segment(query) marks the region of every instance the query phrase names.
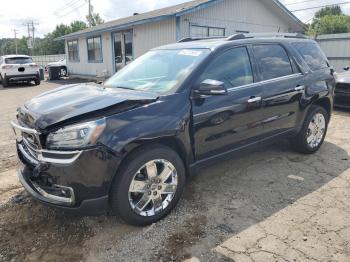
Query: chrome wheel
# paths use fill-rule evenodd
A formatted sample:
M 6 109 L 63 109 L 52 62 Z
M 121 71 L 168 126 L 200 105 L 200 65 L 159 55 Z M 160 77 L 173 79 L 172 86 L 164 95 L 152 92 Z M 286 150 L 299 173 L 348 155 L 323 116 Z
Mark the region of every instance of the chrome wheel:
M 313 117 L 310 123 L 309 124 L 307 131 L 307 141 L 308 145 L 312 148 L 315 148 L 319 146 L 324 136 L 326 128 L 326 121 L 324 115 L 320 113 L 316 113 Z
M 148 162 L 137 171 L 132 180 L 129 187 L 129 202 L 132 209 L 138 214 L 142 216 L 153 216 L 159 213 L 167 207 L 173 199 L 177 189 L 178 181 L 178 177 L 176 169 L 169 161 L 162 159 L 156 159 Z
M 67 72 L 65 68 L 61 68 L 60 73 L 61 76 L 66 76 L 67 74 Z

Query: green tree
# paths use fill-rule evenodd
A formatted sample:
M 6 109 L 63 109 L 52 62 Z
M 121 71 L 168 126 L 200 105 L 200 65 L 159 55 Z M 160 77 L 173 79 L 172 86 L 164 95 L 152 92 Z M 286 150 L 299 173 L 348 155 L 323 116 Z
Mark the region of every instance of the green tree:
M 340 6 L 338 5 L 335 5 L 331 6 L 325 7 L 321 9 L 315 14 L 315 18 L 320 18 L 325 16 L 329 16 L 344 15 Z
M 350 32 L 350 17 L 348 16 L 342 15 L 338 15 L 330 16 L 328 15 L 323 17 L 318 21 L 316 31 L 317 34 L 329 34 L 346 33 Z
M 54 40 L 57 38 L 74 32 L 82 30 L 87 28 L 87 26 L 85 22 L 81 21 L 74 21 L 69 25 L 65 25 L 63 24 L 57 25 L 54 31 L 46 35 L 45 36 L 45 37 L 41 43 L 36 45 L 35 51 L 34 53 L 39 55 L 43 55 L 60 54 L 65 53 L 65 41 L 63 40 Z
M 85 22 L 81 21 L 73 21 L 70 25 L 70 31 L 71 33 L 86 29 L 87 28 L 87 24 Z
M 329 34 L 346 33 L 350 32 L 350 17 L 344 14 L 341 9 L 340 5 L 333 5 L 335 6 L 327 7 L 323 8 L 316 13 L 311 24 L 310 24 L 308 29 L 307 34 L 311 36 L 316 36 L 322 34 Z
M 98 13 L 94 13 L 93 10 L 93 6 L 91 6 L 91 15 L 87 15 L 86 18 L 88 23 L 90 27 L 98 25 L 104 23 L 104 21 L 100 16 Z
M 16 44 L 15 39 L 11 38 L 7 39 L 1 39 L 0 43 L 1 53 L 2 55 L 9 54 L 15 54 L 16 52 Z M 27 41 L 25 37 L 21 37 L 23 38 L 17 39 L 17 48 L 18 54 L 23 54 L 27 55 L 29 54 L 29 50 L 27 45 Z

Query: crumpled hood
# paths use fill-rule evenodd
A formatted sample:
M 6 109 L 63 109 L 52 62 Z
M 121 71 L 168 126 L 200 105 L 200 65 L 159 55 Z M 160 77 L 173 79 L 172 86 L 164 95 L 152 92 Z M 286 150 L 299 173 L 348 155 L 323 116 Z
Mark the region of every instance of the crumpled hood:
M 35 127 L 43 130 L 50 126 L 69 119 L 101 110 L 101 116 L 103 116 L 103 109 L 112 108 L 116 112 L 125 111 L 138 105 L 146 104 L 156 100 L 158 95 L 153 93 L 116 88 L 105 88 L 101 85 L 90 83 L 80 84 L 67 85 L 44 93 L 32 99 L 25 103 L 24 107 L 18 109 L 18 119 L 30 126 Z

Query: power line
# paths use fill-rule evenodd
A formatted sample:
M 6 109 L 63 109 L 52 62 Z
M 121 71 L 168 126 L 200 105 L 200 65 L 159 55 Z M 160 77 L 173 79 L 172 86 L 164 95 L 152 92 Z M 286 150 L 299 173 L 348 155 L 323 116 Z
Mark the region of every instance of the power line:
M 320 1 L 318 0 L 304 0 L 304 1 L 289 3 L 290 4 L 285 4 L 283 5 L 288 6 L 298 4 L 309 2 L 316 1 Z
M 82 0 L 73 0 L 69 2 L 63 6 L 59 8 L 53 12 L 54 15 L 58 15 L 63 12 L 71 8 L 75 8 L 74 6 L 80 2 Z
M 86 5 L 85 1 L 82 5 L 75 7 L 76 8 L 68 12 L 58 16 L 55 17 L 60 18 L 61 18 L 66 16 L 70 14 L 75 11 L 77 10 L 75 9 L 78 9 L 84 6 L 85 5 Z
M 290 11 L 292 12 L 296 12 L 303 11 L 307 10 L 316 9 L 327 7 L 333 6 L 335 5 L 339 5 L 350 4 L 350 2 L 340 2 L 342 3 L 337 3 L 320 6 L 307 8 L 292 10 Z

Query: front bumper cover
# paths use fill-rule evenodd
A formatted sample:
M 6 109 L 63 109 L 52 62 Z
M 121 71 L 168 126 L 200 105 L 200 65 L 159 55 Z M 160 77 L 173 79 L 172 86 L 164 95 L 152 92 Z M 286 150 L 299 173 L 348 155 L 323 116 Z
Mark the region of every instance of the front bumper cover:
M 17 173 L 19 179 L 21 183 L 27 192 L 34 198 L 45 205 L 64 211 L 68 213 L 79 215 L 97 215 L 106 213 L 109 207 L 108 202 L 108 196 L 105 196 L 93 199 L 83 200 L 79 206 L 73 206 L 65 205 L 64 201 L 63 204 L 61 199 L 57 199 L 57 197 L 53 197 L 48 194 L 43 194 L 39 187 L 33 183 L 30 179 L 30 171 L 25 167 Z
M 99 145 L 92 148 L 75 151 L 55 151 L 43 149 L 40 143 L 40 134 L 33 129 L 12 123 L 17 139 L 17 149 L 18 157 L 25 166 L 18 172 L 18 176 L 22 184 L 29 194 L 41 202 L 45 204 L 76 213 L 93 215 L 103 213 L 108 210 L 108 197 L 111 184 L 120 162 L 120 158 L 116 156 L 113 152 L 103 145 Z

